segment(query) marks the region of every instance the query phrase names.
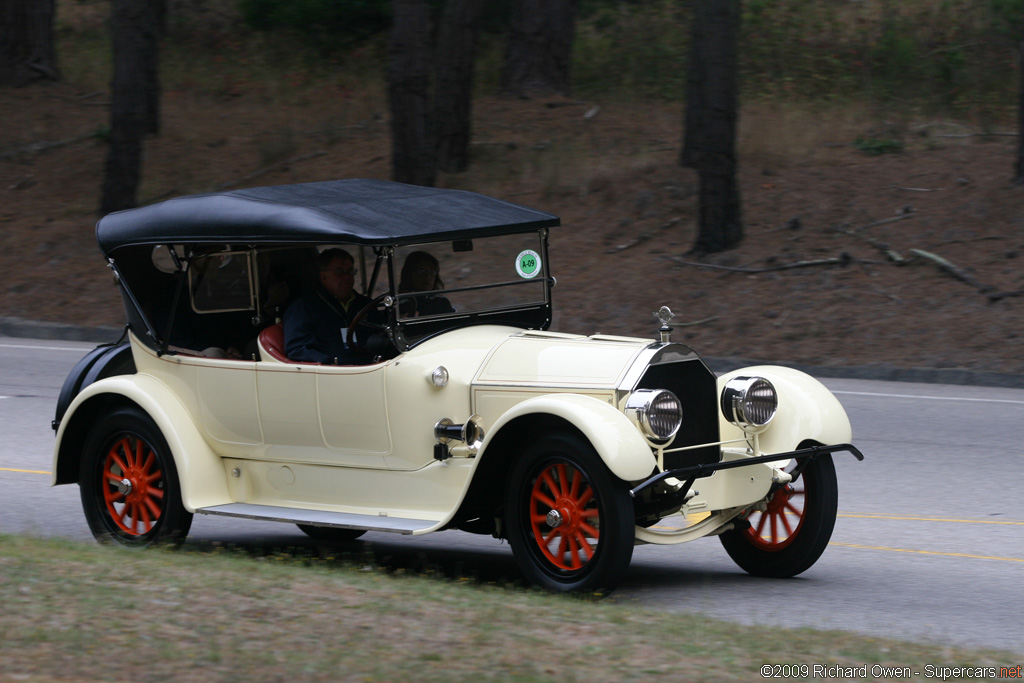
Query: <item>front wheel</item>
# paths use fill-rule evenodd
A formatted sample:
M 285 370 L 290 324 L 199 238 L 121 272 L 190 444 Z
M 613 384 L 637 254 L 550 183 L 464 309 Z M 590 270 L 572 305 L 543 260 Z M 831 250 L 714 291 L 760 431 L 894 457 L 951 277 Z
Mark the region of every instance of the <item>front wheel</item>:
M 746 517 L 750 527 L 726 532 L 718 536 L 727 552 L 740 568 L 755 576 L 785 578 L 800 574 L 814 564 L 828 545 L 837 516 L 838 488 L 834 464 L 830 455 L 821 455 L 812 459 L 795 480 L 774 490 L 767 498 L 767 510 L 750 512 Z
M 193 515 L 183 507 L 177 472 L 167 443 L 156 424 L 143 410 L 126 406 L 106 416 L 95 426 L 88 439 L 80 468 L 80 492 L 84 513 L 93 535 L 102 542 L 112 541 L 127 546 L 142 547 L 162 543 L 180 544 L 188 533 Z
M 589 443 L 577 435 L 565 433 L 542 436 L 525 449 L 513 470 L 505 501 L 505 521 L 508 539 L 519 568 L 531 583 L 556 591 L 591 591 L 610 590 L 621 580 L 631 561 L 635 535 L 633 508 L 626 485 L 613 476 Z

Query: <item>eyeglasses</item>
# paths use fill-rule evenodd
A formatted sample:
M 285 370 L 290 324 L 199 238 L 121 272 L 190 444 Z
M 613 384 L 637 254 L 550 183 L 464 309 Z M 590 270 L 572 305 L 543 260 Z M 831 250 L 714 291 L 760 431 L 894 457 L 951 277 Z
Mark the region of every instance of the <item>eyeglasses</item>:
M 324 271 L 324 272 L 339 276 L 343 276 L 348 275 L 354 276 L 358 273 L 358 269 L 351 267 L 349 268 L 338 268 L 328 269 Z

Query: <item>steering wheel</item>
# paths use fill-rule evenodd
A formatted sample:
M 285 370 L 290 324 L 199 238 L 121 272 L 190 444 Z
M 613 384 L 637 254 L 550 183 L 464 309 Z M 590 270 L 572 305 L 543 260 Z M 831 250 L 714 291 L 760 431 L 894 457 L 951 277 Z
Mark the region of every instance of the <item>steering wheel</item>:
M 354 329 L 360 325 L 364 327 L 383 332 L 387 331 L 387 326 L 381 324 L 370 322 L 364 322 L 364 319 L 371 311 L 378 310 L 384 311 L 388 307 L 381 304 L 390 297 L 390 293 L 386 292 L 374 298 L 355 314 L 346 330 L 345 341 L 349 348 L 359 351 L 366 351 L 366 344 L 358 344 Z

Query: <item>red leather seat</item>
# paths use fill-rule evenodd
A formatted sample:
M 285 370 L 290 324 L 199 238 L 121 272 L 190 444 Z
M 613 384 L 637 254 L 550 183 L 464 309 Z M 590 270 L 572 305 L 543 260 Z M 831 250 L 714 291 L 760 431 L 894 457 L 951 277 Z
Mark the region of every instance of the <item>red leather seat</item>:
M 285 352 L 285 346 L 283 326 L 280 322 L 263 329 L 259 334 L 258 340 L 260 348 L 268 353 L 275 359 L 282 362 L 292 362 L 288 358 Z

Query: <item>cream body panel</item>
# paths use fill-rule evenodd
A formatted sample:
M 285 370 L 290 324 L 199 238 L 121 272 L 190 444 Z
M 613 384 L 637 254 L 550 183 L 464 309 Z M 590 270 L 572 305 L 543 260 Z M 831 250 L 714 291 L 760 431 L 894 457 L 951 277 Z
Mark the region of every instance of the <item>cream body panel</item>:
M 217 452 L 223 455 L 249 453 L 264 441 L 260 425 L 255 370 L 256 362 L 175 355 L 159 356 L 133 337 L 131 347 L 138 374 L 147 374 L 164 383 L 186 408 L 196 426 Z
M 330 394 L 332 384 L 343 384 L 348 388 L 350 378 L 329 374 L 325 383 L 320 366 L 309 364 L 288 364 L 273 362 L 258 365 L 256 373 L 259 392 L 260 413 L 265 440 L 264 447 L 253 450 L 243 456 L 255 459 L 285 462 L 372 468 L 385 467 L 382 455 L 362 447 L 361 443 L 352 442 L 353 448 L 330 447 L 325 440 L 325 427 L 338 442 L 338 432 L 333 423 L 324 424 L 321 419 L 323 415 L 321 400 L 322 388 L 326 383 Z M 336 417 L 346 409 L 332 400 L 328 417 Z M 387 432 L 372 431 L 371 437 L 387 441 Z
M 133 401 L 153 419 L 169 446 L 179 476 L 183 506 L 188 510 L 231 502 L 226 483 L 222 461 L 204 439 L 188 411 L 171 389 L 157 378 L 144 374 L 113 376 L 91 384 L 78 395 L 70 405 L 57 433 L 53 470 L 56 478 L 58 450 L 66 429 L 74 420 L 75 410 L 91 398 L 103 394 L 116 394 Z
M 486 387 L 474 387 L 472 394 L 473 413 L 482 416 L 492 416 L 491 423 L 525 400 L 541 396 L 554 396 L 565 394 L 591 397 L 614 406 L 614 400 L 615 392 L 611 390 L 596 390 L 560 389 L 548 388 L 541 391 L 535 388 L 526 387 L 516 388 L 498 388 Z
M 656 466 L 656 460 L 648 444 L 634 425 L 613 406 L 597 398 L 572 393 L 544 394 L 521 402 L 501 416 L 488 436 L 495 434 L 506 424 L 515 418 L 534 413 L 559 416 L 572 424 L 589 440 L 612 473 L 625 481 L 638 481 L 650 475 Z M 482 449 L 482 457 L 486 457 L 486 440 Z M 528 435 L 522 435 L 522 441 L 526 444 Z
M 377 516 L 388 516 L 435 521 L 439 525 L 448 521 L 457 509 L 477 461 L 464 458 L 452 458 L 442 463 L 435 461 L 418 471 L 398 471 L 231 459 L 224 459 L 224 470 L 228 479 L 232 501 L 256 504 Z M 420 533 L 437 529 L 433 527 Z
M 688 504 L 687 509 L 699 512 L 714 511 L 749 505 L 763 499 L 768 493 L 777 470 L 768 462 L 745 467 L 717 471 L 709 477 L 697 479 L 692 486 L 697 492 Z M 749 457 L 746 453 L 734 451 L 723 450 L 723 462 L 743 459 Z
M 316 371 L 317 386 L 316 393 L 319 409 L 319 419 L 324 441 L 327 447 L 339 456 L 342 463 L 351 462 L 364 466 L 384 466 L 383 457 L 392 451 L 385 380 L 386 363 L 362 366 L 317 366 Z
M 317 400 L 317 375 L 312 367 L 274 362 L 270 364 L 260 363 L 256 373 L 260 417 L 265 441 L 269 448 L 264 457 L 285 460 L 288 453 L 295 453 L 304 449 L 323 448 L 323 440 L 320 427 Z
M 768 427 L 758 438 L 761 454 L 771 454 L 794 450 L 805 440 L 814 440 L 826 445 L 852 442 L 852 431 L 848 416 L 840 403 L 830 391 L 816 379 L 800 371 L 780 366 L 751 366 L 727 373 L 718 378 L 719 395 L 725 383 L 731 378 L 737 376 L 761 376 L 772 382 L 778 394 L 779 404 L 777 413 Z M 720 433 L 722 440 L 742 439 L 744 435 L 740 429 L 726 420 L 719 410 L 720 422 Z M 779 468 L 785 467 L 788 460 L 775 464 Z
M 255 370 L 255 362 L 234 360 L 187 358 L 181 363 L 195 366 L 196 389 L 202 425 L 209 438 L 229 446 L 256 446 L 264 442 L 261 431 Z
M 470 393 L 473 377 L 495 345 L 521 331 L 516 328 L 497 326 L 478 326 L 450 332 L 425 342 L 389 363 L 386 370 L 386 390 L 389 415 L 401 417 L 401 422 L 391 424 L 393 451 L 387 458 L 387 467 L 397 470 L 410 470 L 422 468 L 433 461 L 433 449 L 437 441 L 434 435 L 434 426 L 443 418 L 449 418 L 456 424 L 463 424 L 473 414 Z M 435 387 L 431 380 L 431 372 L 439 366 L 445 366 L 450 379 L 445 387 Z M 486 433 L 496 416 L 482 415 Z
M 564 335 L 553 336 L 549 333 L 526 332 L 510 337 L 496 347 L 475 378 L 475 384 L 590 389 L 613 389 L 619 384 L 638 355 L 650 342 L 645 340 L 575 337 Z

